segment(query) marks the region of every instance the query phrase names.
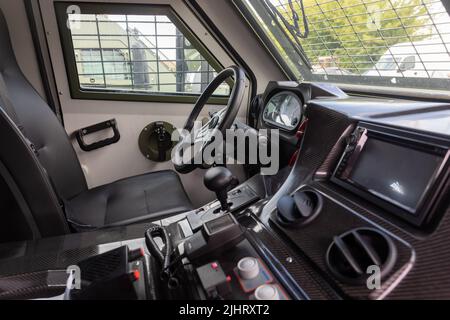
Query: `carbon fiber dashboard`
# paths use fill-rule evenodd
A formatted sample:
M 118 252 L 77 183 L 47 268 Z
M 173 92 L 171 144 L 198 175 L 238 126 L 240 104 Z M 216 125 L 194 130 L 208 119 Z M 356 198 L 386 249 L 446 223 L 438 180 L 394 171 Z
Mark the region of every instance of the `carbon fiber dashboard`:
M 342 297 L 356 299 L 450 299 L 450 278 L 447 272 L 450 267 L 450 254 L 446 247 L 450 239 L 449 182 L 444 187 L 443 196 L 447 201 L 443 200 L 433 226 L 426 228 L 415 227 L 387 212 L 376 205 L 330 182 L 330 178 L 346 145 L 346 140 L 359 122 L 364 121 L 395 127 L 405 131 L 420 132 L 432 136 L 449 138 L 445 123 L 450 107 L 445 104 L 357 97 L 335 98 L 326 97 L 313 100 L 309 102 L 306 112 L 309 122 L 297 162 L 291 172 L 295 179 L 288 179 L 282 191 L 272 199 L 260 216 L 270 230 L 276 233 L 316 272 Z M 325 263 L 326 251 L 335 236 L 355 228 L 371 226 L 381 230 L 400 243 L 396 268 L 384 279 L 380 290 L 369 291 L 365 285 L 350 285 L 335 278 Z M 284 195 L 291 194 L 300 188 L 317 192 L 323 198 L 323 205 L 317 218 L 308 225 L 296 228 L 282 226 L 276 218 L 276 201 Z M 427 112 L 434 113 L 435 125 L 430 122 Z M 442 111 L 442 118 L 435 117 Z

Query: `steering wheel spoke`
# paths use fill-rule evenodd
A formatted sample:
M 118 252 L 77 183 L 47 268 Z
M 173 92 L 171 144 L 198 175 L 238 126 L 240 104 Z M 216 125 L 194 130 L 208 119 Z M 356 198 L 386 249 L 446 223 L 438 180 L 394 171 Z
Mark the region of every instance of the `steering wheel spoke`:
M 234 86 L 230 95 L 227 107 L 224 108 L 213 114 L 211 119 L 203 126 L 190 135 L 190 148 L 194 148 L 195 151 L 190 163 L 184 163 L 174 162 L 176 170 L 181 173 L 188 173 L 198 168 L 204 168 L 206 164 L 196 164 L 193 160 L 198 158 L 200 152 L 203 154 L 204 149 L 211 143 L 214 136 L 219 132 L 224 135 L 226 130 L 231 128 L 238 113 L 239 108 L 243 100 L 245 89 L 245 73 L 243 69 L 237 66 L 233 66 L 223 70 L 217 76 L 207 87 L 198 100 L 185 126 L 186 130 L 191 131 L 197 118 L 208 101 L 219 86 L 230 77 L 234 77 Z M 174 158 L 179 160 L 184 155 L 182 153 L 184 148 L 181 145 L 186 146 L 186 139 L 180 141 L 180 148 L 176 148 Z

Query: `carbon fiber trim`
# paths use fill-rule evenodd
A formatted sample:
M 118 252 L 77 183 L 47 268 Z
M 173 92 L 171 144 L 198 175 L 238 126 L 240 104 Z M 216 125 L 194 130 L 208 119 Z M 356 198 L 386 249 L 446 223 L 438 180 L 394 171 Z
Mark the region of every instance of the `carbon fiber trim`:
M 272 217 L 272 222 L 291 240 L 292 244 L 300 250 L 313 261 L 314 265 L 327 275 L 328 280 L 334 278 L 325 263 L 325 253 L 332 242 L 334 237 L 356 228 L 372 227 L 381 228 L 375 225 L 338 204 L 323 195 L 323 200 L 322 213 L 313 221 L 308 225 L 302 228 L 291 229 L 285 228 L 277 223 L 275 216 Z M 405 274 L 397 272 L 402 269 L 407 270 L 408 265 L 412 265 L 415 258 L 412 248 L 405 242 L 400 239 L 395 239 L 395 243 L 398 251 L 398 257 L 392 272 L 388 274 L 382 283 L 385 289 L 377 292 L 368 289 L 366 285 L 351 285 L 336 280 L 332 280 L 342 291 L 347 296 L 354 299 L 377 299 L 385 295 L 385 290 L 390 290 L 391 288 L 388 284 L 395 283 L 397 278 Z M 306 188 L 303 190 L 316 191 L 311 188 Z
M 339 202 L 348 207 L 392 233 L 402 238 L 410 244 L 414 249 L 416 253 L 416 261 L 413 267 L 404 280 L 400 282 L 396 288 L 386 297 L 389 299 L 450 299 L 450 277 L 448 271 L 450 268 L 450 252 L 447 245 L 450 241 L 450 207 L 446 208 L 444 216 L 436 230 L 432 234 L 419 236 L 408 231 L 404 228 L 382 218 L 375 207 L 362 206 L 360 199 L 349 194 L 345 194 L 337 187 L 333 185 L 320 183 L 316 185 L 317 189 L 322 191 L 328 194 Z
M 54 272 L 50 271 L 41 271 L 43 272 L 28 273 L 0 278 L 0 299 L 10 300 L 17 299 L 28 299 L 51 298 L 63 294 L 65 290 L 65 286 L 62 286 L 65 282 L 67 278 L 65 271 Z M 51 272 L 53 276 L 50 276 Z
M 450 238 L 450 203 L 445 208 L 439 226 L 430 234 L 421 234 L 412 229 L 406 224 L 366 202 L 336 186 L 326 182 L 314 182 L 314 180 L 325 181 L 334 167 L 340 152 L 346 132 L 350 132 L 357 122 L 346 115 L 312 103 L 307 109 L 307 115 L 310 121 L 296 166 L 288 180 L 289 187 L 283 186 L 280 193 L 271 200 L 271 204 L 261 216 L 263 222 L 288 241 L 292 247 L 298 249 L 303 264 L 310 259 L 312 263 L 311 269 L 318 273 L 325 272 L 321 281 L 325 281 L 332 287 L 336 285 L 337 293 L 341 290 L 345 297 L 372 299 L 450 299 L 450 278 L 448 274 L 450 267 L 450 253 L 447 249 Z M 332 278 L 324 264 L 326 246 L 331 243 L 331 236 L 358 226 L 363 226 L 374 224 L 404 241 L 404 247 L 410 246 L 415 251 L 401 250 L 399 261 L 393 272 L 383 284 L 383 288 L 379 291 L 369 292 L 365 289 L 340 283 Z M 328 215 L 329 220 L 320 222 L 321 217 L 311 225 L 298 230 L 292 230 L 267 222 L 267 215 L 271 216 L 276 208 L 276 202 L 282 196 L 290 193 L 302 185 L 309 185 L 330 198 L 324 211 L 332 213 L 341 212 L 335 216 Z M 300 281 L 306 283 L 303 275 L 293 269 L 292 274 Z M 275 243 L 271 243 L 272 248 L 280 247 Z M 342 219 L 345 211 L 349 218 Z M 352 218 L 351 210 L 357 214 Z M 321 227 L 313 226 L 321 223 Z M 313 293 L 315 288 L 309 288 Z M 290 180 L 294 175 L 295 179 Z
M 252 231 L 259 240 L 271 250 L 271 252 L 297 282 L 307 294 L 309 299 L 318 300 L 339 299 L 339 295 L 336 291 L 324 278 L 320 273 L 316 271 L 312 265 L 300 254 L 288 248 L 285 243 L 277 236 L 268 230 L 253 217 L 249 217 L 246 221 L 239 221 Z

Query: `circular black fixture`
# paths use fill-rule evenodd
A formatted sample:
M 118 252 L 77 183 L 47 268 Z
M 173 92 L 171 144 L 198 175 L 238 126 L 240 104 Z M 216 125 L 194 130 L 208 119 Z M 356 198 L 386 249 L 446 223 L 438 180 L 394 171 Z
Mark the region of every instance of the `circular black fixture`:
M 321 205 L 321 198 L 317 193 L 310 191 L 298 191 L 291 196 L 284 196 L 278 201 L 277 208 L 277 220 L 282 226 L 289 227 L 298 227 L 303 226 L 311 222 L 317 215 L 320 211 Z
M 332 243 L 328 249 L 326 256 L 326 262 L 333 275 L 339 280 L 345 283 L 354 284 L 364 284 L 370 275 L 366 272 L 370 266 L 376 266 L 380 267 L 381 275 L 381 279 L 391 271 L 395 264 L 397 257 L 397 252 L 396 247 L 391 238 L 384 233 L 378 230 L 370 228 L 358 228 L 350 231 L 334 238 Z
M 161 121 L 157 121 L 159 122 L 154 122 L 146 126 L 141 133 L 139 139 L 139 147 L 142 154 L 149 160 L 157 162 L 165 162 L 171 159 L 171 152 L 176 143 L 177 142 L 172 141 L 172 133 L 176 130 L 174 126 L 169 123 Z

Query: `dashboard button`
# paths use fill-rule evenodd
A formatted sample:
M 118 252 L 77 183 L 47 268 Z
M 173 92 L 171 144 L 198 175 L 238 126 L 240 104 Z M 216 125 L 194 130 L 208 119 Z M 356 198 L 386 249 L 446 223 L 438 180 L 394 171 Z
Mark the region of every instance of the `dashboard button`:
M 271 285 L 262 285 L 255 290 L 255 296 L 256 300 L 280 300 L 280 298 L 278 290 L 275 286 Z
M 238 264 L 238 270 L 239 274 L 244 280 L 248 280 L 256 278 L 259 274 L 260 271 L 259 268 L 258 260 L 252 257 L 247 257 L 242 259 L 241 259 Z

